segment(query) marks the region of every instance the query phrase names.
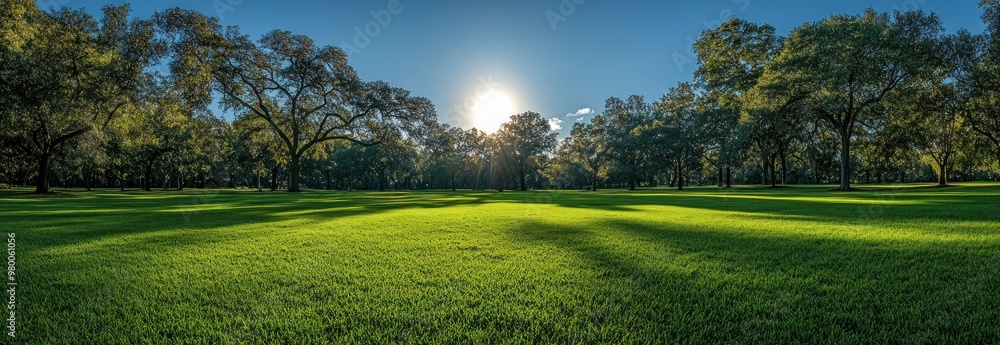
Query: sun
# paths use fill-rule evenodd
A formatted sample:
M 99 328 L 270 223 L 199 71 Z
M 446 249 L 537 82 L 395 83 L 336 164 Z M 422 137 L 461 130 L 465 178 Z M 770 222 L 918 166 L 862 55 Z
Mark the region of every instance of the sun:
M 493 133 L 499 130 L 503 123 L 508 122 L 511 116 L 515 115 L 516 107 L 512 99 L 505 93 L 499 90 L 493 89 L 477 98 L 472 111 L 473 118 L 472 121 L 474 127 L 488 133 Z

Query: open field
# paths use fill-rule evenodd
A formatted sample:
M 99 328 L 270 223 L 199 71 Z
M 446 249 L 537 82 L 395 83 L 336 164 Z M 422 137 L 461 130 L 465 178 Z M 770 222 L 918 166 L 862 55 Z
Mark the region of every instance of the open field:
M 972 183 L 944 189 L 910 185 L 860 186 L 868 191 L 835 194 L 825 187 L 760 188 L 622 191 L 349 193 L 312 191 L 300 194 L 242 191 L 128 192 L 65 192 L 45 197 L 23 195 L 27 190 L 0 191 L 0 216 L 5 232 L 17 233 L 18 340 L 40 344 L 69 339 L 92 343 L 150 343 L 485 342 L 627 343 L 632 342 L 810 342 L 995 343 L 1000 341 L 1000 183 Z

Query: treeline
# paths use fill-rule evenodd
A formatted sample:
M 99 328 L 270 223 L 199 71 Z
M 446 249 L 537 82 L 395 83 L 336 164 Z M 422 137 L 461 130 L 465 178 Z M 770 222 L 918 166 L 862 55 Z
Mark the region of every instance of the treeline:
M 966 180 L 995 179 L 1000 155 L 1000 123 L 997 100 L 1000 44 L 997 34 L 1000 19 L 995 1 L 982 1 L 989 30 L 978 36 L 963 30 L 946 35 L 937 16 L 918 11 L 889 14 L 869 10 L 859 15 L 836 16 L 801 26 L 785 38 L 776 34 L 774 27 L 733 19 L 705 32 L 693 47 L 700 63 L 692 82 L 680 83 L 658 101 L 649 104 L 636 95 L 626 100 L 608 99 L 605 112 L 589 123 L 575 123 L 571 134 L 560 147 L 549 175 L 560 186 L 593 186 L 616 181 L 618 185 L 668 185 L 680 188 L 689 183 L 731 185 L 733 181 L 777 186 L 788 183 L 839 183 L 841 190 L 850 190 L 852 182 L 906 182 L 935 180 L 945 186 L 949 178 Z
M 982 1 L 987 32 L 977 35 L 964 31 L 946 35 L 937 16 L 919 11 L 836 16 L 804 25 L 781 37 L 773 27 L 734 19 L 704 33 L 693 47 L 700 63 L 692 81 L 679 84 L 654 103 L 637 96 L 607 99 L 604 112 L 587 122 L 575 123 L 568 138 L 559 140 L 544 116 L 533 112 L 514 115 L 496 134 L 439 124 L 432 102 L 381 81 L 361 81 L 350 66 L 343 49 L 316 45 L 309 37 L 275 30 L 255 40 L 200 13 L 175 8 L 148 18 L 133 19 L 128 6 L 105 6 L 101 19 L 73 9 L 42 11 L 28 0 L 0 0 L 0 111 L 0 182 L 35 185 L 37 193 L 49 192 L 50 186 L 161 189 L 224 187 L 298 191 L 304 188 L 347 189 L 439 189 L 626 188 L 699 185 L 837 183 L 846 191 L 852 182 L 897 182 L 995 179 L 1000 159 L 1000 125 L 997 75 L 1000 71 L 1000 14 L 996 1 Z M 238 115 L 229 122 L 210 112 L 216 106 Z

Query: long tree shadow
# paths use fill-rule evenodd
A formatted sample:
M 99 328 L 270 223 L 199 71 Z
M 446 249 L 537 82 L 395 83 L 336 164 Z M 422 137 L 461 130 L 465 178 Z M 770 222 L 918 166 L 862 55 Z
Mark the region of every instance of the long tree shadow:
M 611 219 L 588 225 L 586 229 L 600 229 L 600 233 L 570 226 L 528 220 L 509 234 L 514 241 L 528 245 L 554 246 L 572 253 L 586 266 L 600 273 L 594 277 L 605 290 L 593 294 L 607 300 L 593 302 L 620 306 L 608 318 L 644 321 L 627 327 L 668 334 L 670 342 L 750 342 L 775 341 L 777 335 L 790 342 L 856 342 L 863 341 L 916 343 L 962 341 L 993 343 L 1000 339 L 996 321 L 1000 316 L 1000 299 L 995 296 L 1000 283 L 1000 249 L 999 243 L 905 244 L 874 244 L 864 241 L 807 238 L 790 235 L 746 236 L 725 228 L 687 228 L 670 224 Z
M 647 206 L 673 206 L 680 212 L 699 209 L 725 212 L 725 216 L 764 221 L 813 222 L 832 225 L 851 225 L 860 222 L 887 224 L 903 222 L 964 222 L 996 225 L 996 188 L 903 191 L 883 197 L 875 193 L 828 194 L 811 189 L 738 191 L 735 195 L 756 197 L 726 198 L 725 191 L 548 192 L 486 193 L 482 192 L 249 194 L 245 192 L 103 195 L 25 202 L 0 198 L 0 218 L 26 238 L 26 253 L 45 252 L 49 269 L 64 272 L 101 269 L 88 266 L 93 257 L 178 255 L 180 261 L 185 250 L 235 245 L 244 241 L 263 241 L 285 227 L 309 227 L 318 222 L 408 210 L 470 207 L 494 203 L 551 206 L 559 212 L 586 209 L 612 211 L 592 224 L 552 224 L 543 217 L 519 217 L 522 225 L 501 230 L 516 246 L 553 248 L 567 253 L 589 273 L 578 286 L 568 283 L 569 292 L 595 299 L 592 310 L 570 309 L 589 324 L 624 331 L 610 335 L 628 339 L 628 331 L 662 335 L 668 342 L 812 342 L 819 339 L 846 342 L 955 342 L 994 343 L 1000 340 L 1000 298 L 995 297 L 1000 288 L 1000 249 L 995 236 L 969 237 L 954 241 L 884 241 L 846 236 L 815 236 L 794 231 L 748 231 L 705 222 L 695 225 L 642 215 L 642 222 L 633 216 Z M 79 283 L 59 282 L 55 290 L 90 288 Z M 280 223 L 282 228 L 265 230 L 240 225 Z M 996 228 L 985 227 L 977 234 L 991 234 Z M 980 211 L 950 209 L 964 205 Z M 210 264 L 201 269 L 220 269 Z
M 795 220 L 834 225 L 928 223 L 945 224 L 937 231 L 986 234 L 992 231 L 988 224 L 1000 223 L 1000 189 L 990 186 L 946 189 L 892 189 L 884 191 L 841 194 L 823 192 L 816 188 L 758 189 L 741 189 L 737 191 L 702 189 L 684 192 L 653 190 L 630 192 L 516 192 L 504 193 L 472 192 L 306 193 L 302 194 L 196 191 L 175 194 L 109 193 L 88 194 L 68 199 L 54 198 L 32 199 L 0 198 L 0 215 L 11 230 L 32 232 L 47 231 L 48 235 L 38 237 L 39 245 L 55 244 L 64 245 L 100 239 L 104 237 L 155 231 L 186 230 L 210 230 L 224 227 L 287 221 L 322 222 L 355 216 L 373 215 L 407 209 L 437 209 L 498 203 L 533 205 L 552 205 L 572 209 L 584 209 L 632 213 L 641 207 L 664 206 L 721 211 L 750 220 Z
M 8 231 L 18 232 L 32 241 L 33 245 L 43 246 L 54 245 L 64 246 L 89 241 L 99 241 L 107 237 L 173 230 L 202 231 L 252 224 L 259 225 L 293 220 L 305 225 L 355 216 L 368 216 L 404 209 L 432 209 L 481 204 L 487 202 L 486 193 L 480 196 L 425 194 L 381 194 L 313 193 L 303 194 L 265 193 L 249 195 L 245 192 L 229 192 L 207 193 L 192 192 L 173 195 L 163 195 L 153 198 L 140 194 L 102 194 L 78 198 L 68 202 L 53 199 L 27 205 L 0 198 L 0 218 L 4 219 Z
M 763 216 L 779 215 L 835 224 L 882 223 L 931 221 L 970 222 L 1000 222 L 1000 187 L 988 186 L 956 187 L 947 189 L 927 188 L 889 188 L 844 194 L 830 193 L 819 187 L 806 188 L 794 187 L 779 190 L 742 188 L 738 190 L 695 189 L 683 192 L 668 190 L 651 190 L 597 194 L 585 192 L 567 192 L 552 198 L 552 204 L 570 208 L 616 211 L 645 206 L 669 206 L 759 214 Z

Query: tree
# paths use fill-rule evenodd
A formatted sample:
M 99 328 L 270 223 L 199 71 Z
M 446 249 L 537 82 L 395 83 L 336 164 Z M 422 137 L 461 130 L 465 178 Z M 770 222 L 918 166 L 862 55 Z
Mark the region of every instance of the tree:
M 104 147 L 107 136 L 102 132 L 95 132 L 91 134 L 79 137 L 72 146 L 68 147 L 66 154 L 62 155 L 62 159 L 59 165 L 65 169 L 70 170 L 72 174 L 79 177 L 83 182 L 83 186 L 86 191 L 91 191 L 94 186 L 94 182 L 95 176 L 104 172 L 108 164 L 107 158 L 104 151 Z
M 266 122 L 258 118 L 250 116 L 240 116 L 233 123 L 233 127 L 236 132 L 239 156 L 243 167 L 250 170 L 256 181 L 258 191 L 262 190 L 261 179 L 267 179 L 267 173 L 270 172 L 270 185 L 273 192 L 277 187 L 277 175 L 280 167 L 287 163 L 286 157 L 282 152 L 283 145 Z
M 568 160 L 582 168 L 586 173 L 589 181 L 591 190 L 596 192 L 599 179 L 605 174 L 606 146 L 597 126 L 592 124 L 580 123 L 575 123 L 570 133 L 570 137 L 566 140 L 565 147 Z
M 511 116 L 510 121 L 503 124 L 495 136 L 499 139 L 500 149 L 504 156 L 506 162 L 519 183 L 520 190 L 524 191 L 528 190 L 527 179 L 530 170 L 536 170 L 540 168 L 539 159 L 541 155 L 551 152 L 555 147 L 557 134 L 551 128 L 547 120 L 537 113 L 529 111 Z
M 624 175 L 630 190 L 634 190 L 638 183 L 638 178 L 644 162 L 644 156 L 648 154 L 641 139 L 635 129 L 652 122 L 655 117 L 656 108 L 646 102 L 642 96 L 634 95 L 624 101 L 615 97 L 611 97 L 606 101 L 604 113 L 594 118 L 593 123 L 604 139 L 609 160 L 614 163 L 618 173 Z
M 549 162 L 549 164 L 543 172 L 546 179 L 550 182 L 551 186 L 557 189 L 564 189 L 582 187 L 586 185 L 588 190 L 592 189 L 590 182 L 591 176 L 581 164 L 575 159 L 576 155 L 571 148 L 574 146 L 575 137 L 569 136 L 557 142 L 557 147 L 553 158 Z
M 976 46 L 981 41 L 963 29 L 954 35 L 945 36 L 940 39 L 939 52 L 941 56 L 936 72 L 914 90 L 916 97 L 911 103 L 922 105 L 917 113 L 923 115 L 916 127 L 920 128 L 916 142 L 919 148 L 933 160 L 937 166 L 939 186 L 948 185 L 948 172 L 960 153 L 959 146 L 971 135 L 967 120 L 974 117 L 972 84 L 968 82 L 974 70 L 968 68 L 974 65 Z
M 948 186 L 948 173 L 959 152 L 959 146 L 964 138 L 971 134 L 967 132 L 968 127 L 963 123 L 967 113 L 967 104 L 961 90 L 958 90 L 953 84 L 939 85 L 933 89 L 927 91 L 933 94 L 926 96 L 932 99 L 926 103 L 925 113 L 927 112 L 921 131 L 923 135 L 921 149 L 937 164 L 938 182 L 939 186 Z
M 221 103 L 226 109 L 262 119 L 282 142 L 289 162 L 289 192 L 299 192 L 299 162 L 301 157 L 318 144 L 335 140 L 344 140 L 363 145 L 375 145 L 403 131 L 412 132 L 435 117 L 433 106 L 428 99 L 411 97 L 408 91 L 393 87 L 384 82 L 361 82 L 348 63 L 346 54 L 342 49 L 331 46 L 318 46 L 309 37 L 276 30 L 268 33 L 255 43 L 232 27 L 223 33 L 216 19 L 209 19 L 197 13 L 174 9 L 157 15 L 158 22 L 173 39 L 175 60 L 170 64 L 176 75 L 187 76 L 182 84 L 204 104 L 209 97 L 205 83 L 209 77 L 215 90 L 222 95 Z
M 487 173 L 491 164 L 490 158 L 491 154 L 490 135 L 475 128 L 473 128 L 465 131 L 464 139 L 468 141 L 464 143 L 469 149 L 469 160 L 470 168 L 476 171 L 473 184 L 473 189 L 478 189 L 482 187 L 483 183 L 483 178 Z
M 383 191 L 390 189 L 396 189 L 401 182 L 417 174 L 415 167 L 417 152 L 416 146 L 413 141 L 403 137 L 402 135 L 396 135 L 389 138 L 379 145 L 369 146 L 362 145 L 366 151 L 371 151 L 369 157 L 373 159 L 370 165 L 373 169 L 374 176 L 378 179 L 378 190 Z
M 933 66 L 935 40 L 942 30 L 938 17 L 920 12 L 898 12 L 893 16 L 877 13 L 869 9 L 864 14 L 853 16 L 842 15 L 807 24 L 795 30 L 785 42 L 773 63 L 768 65 L 761 79 L 764 87 L 780 86 L 789 98 L 800 98 L 808 103 L 808 109 L 827 122 L 839 136 L 841 144 L 841 163 L 840 190 L 851 190 L 851 144 L 859 124 L 865 124 L 881 114 L 872 109 L 893 95 L 894 91 L 928 73 L 928 66 Z
M 309 38 L 275 30 L 264 36 L 257 47 L 244 38 L 236 53 L 226 57 L 226 65 L 222 67 L 217 78 L 220 92 L 224 95 L 223 103 L 232 109 L 243 110 L 266 121 L 285 145 L 289 159 L 289 192 L 299 192 L 299 159 L 315 145 L 330 140 L 347 140 L 364 145 L 376 145 L 411 121 L 424 120 L 431 115 L 429 101 L 411 98 L 408 92 L 381 82 L 359 83 L 347 63 L 345 53 L 338 48 L 330 47 L 317 48 Z
M 981 0 L 980 5 L 984 11 L 982 18 L 987 25 L 987 31 L 981 36 L 973 36 L 960 33 L 960 38 L 964 37 L 966 48 L 958 51 L 968 54 L 960 60 L 962 64 L 961 68 L 967 71 L 967 79 L 959 79 L 972 93 L 972 105 L 975 109 L 968 114 L 967 123 L 969 127 L 983 138 L 985 143 L 984 147 L 989 147 L 996 160 L 1000 162 L 1000 1 L 994 0 Z
M 798 98 L 791 97 L 783 90 L 777 92 L 773 89 L 755 87 L 748 92 L 747 102 L 740 122 L 750 130 L 749 138 L 755 143 L 761 154 L 762 183 L 768 185 L 768 173 L 770 173 L 770 187 L 777 187 L 778 179 L 776 164 L 780 162 L 780 184 L 785 184 L 787 176 L 787 159 L 795 141 L 800 139 L 805 131 L 806 120 L 800 115 L 807 110 Z
M 905 165 L 908 160 L 912 160 L 918 153 L 916 148 L 920 145 L 923 128 L 923 114 L 927 112 L 929 104 L 924 104 L 922 100 L 916 99 L 916 95 L 906 96 L 895 99 L 883 106 L 886 116 L 874 120 L 858 134 L 856 154 L 864 172 L 866 184 L 874 177 L 876 183 L 883 183 L 887 178 L 891 179 L 899 173 L 899 167 Z
M 695 73 L 695 80 L 707 90 L 706 97 L 718 107 L 701 113 L 704 118 L 701 132 L 706 140 L 715 144 L 714 150 L 718 152 L 716 165 L 720 170 L 720 187 L 724 179 L 726 187 L 731 187 L 731 176 L 730 167 L 737 163 L 738 152 L 733 151 L 742 147 L 741 143 L 732 141 L 742 139 L 736 135 L 740 116 L 746 106 L 745 95 L 757 84 L 767 64 L 773 60 L 781 45 L 781 38 L 775 34 L 775 29 L 769 25 L 759 25 L 737 18 L 732 18 L 715 29 L 705 31 L 694 45 L 694 49 L 698 57 L 699 66 Z M 723 166 L 726 171 L 725 178 L 721 177 Z
M 674 179 L 672 183 L 676 185 L 679 190 L 683 190 L 686 182 L 685 177 L 689 163 L 696 161 L 701 157 L 700 146 L 697 130 L 698 108 L 696 102 L 697 96 L 693 87 L 690 83 L 679 83 L 676 87 L 672 87 L 655 105 L 658 110 L 656 119 L 650 124 L 641 126 L 636 129 L 638 136 L 652 148 L 652 157 L 659 157 L 658 161 L 669 162 L 666 166 L 672 167 Z
M 129 128 L 129 139 L 135 142 L 135 153 L 141 163 L 143 171 L 143 190 L 152 191 L 153 172 L 156 166 L 161 160 L 172 154 L 190 152 L 181 152 L 186 146 L 191 144 L 194 136 L 192 123 L 194 115 L 193 109 L 185 108 L 177 95 L 165 87 L 157 95 L 136 107 L 131 107 L 125 114 Z
M 130 6 L 107 6 L 103 8 L 104 17 L 99 22 L 82 10 L 63 9 L 57 12 L 45 13 L 37 9 L 33 1 L 4 0 L 0 33 L 0 91 L 3 111 L 0 126 L 5 127 L 3 143 L 17 148 L 32 158 L 36 165 L 37 174 L 35 186 L 35 193 L 49 193 L 49 175 L 53 160 L 69 142 L 95 130 L 102 130 L 119 117 L 125 107 L 142 99 L 144 81 L 148 79 L 146 70 L 162 51 L 162 46 L 155 41 L 152 23 L 145 20 L 130 20 Z
M 456 191 L 459 176 L 469 171 L 475 148 L 473 132 L 467 132 L 462 129 L 445 124 L 432 127 L 428 132 L 424 141 L 427 157 L 430 161 L 430 169 L 447 178 L 447 187 Z

